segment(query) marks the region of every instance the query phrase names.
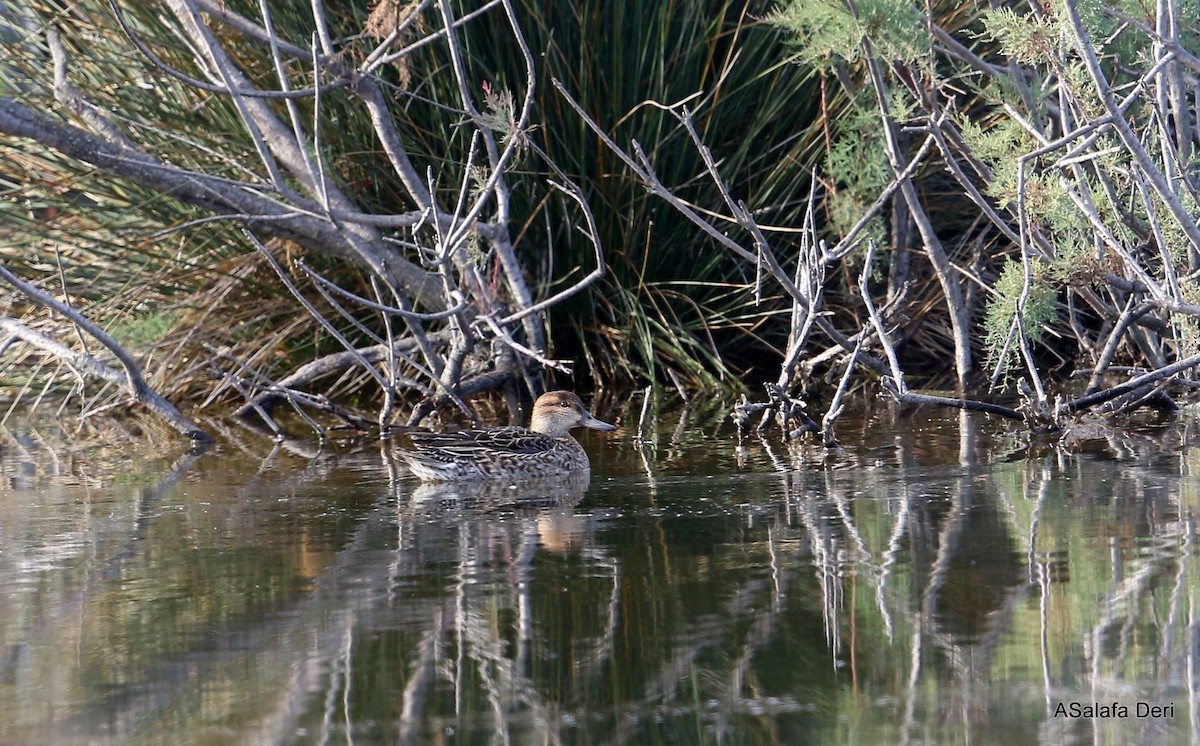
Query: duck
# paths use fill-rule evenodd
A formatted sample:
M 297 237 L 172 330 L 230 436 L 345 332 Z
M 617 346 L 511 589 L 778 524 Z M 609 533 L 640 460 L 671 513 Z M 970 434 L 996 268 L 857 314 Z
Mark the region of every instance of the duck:
M 398 452 L 414 475 L 425 481 L 523 480 L 590 472 L 590 462 L 584 448 L 571 434 L 571 430 L 581 427 L 611 432 L 617 427 L 594 417 L 576 394 L 568 391 L 551 391 L 540 396 L 534 403 L 529 428 L 513 426 L 440 433 L 415 433 L 411 434 L 412 449 Z

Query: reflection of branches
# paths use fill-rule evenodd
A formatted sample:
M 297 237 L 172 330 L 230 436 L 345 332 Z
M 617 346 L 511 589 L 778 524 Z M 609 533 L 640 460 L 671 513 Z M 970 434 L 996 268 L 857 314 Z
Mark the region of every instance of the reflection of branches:
M 390 511 L 391 502 L 387 494 L 378 499 L 344 547 L 315 581 L 313 589 L 291 612 L 284 624 L 258 624 L 236 636 L 239 644 L 259 655 L 270 657 L 275 647 L 289 648 L 290 638 L 310 638 L 307 655 L 292 663 L 289 684 L 279 690 L 275 710 L 259 722 L 263 742 L 281 742 L 294 732 L 305 711 L 304 702 L 316 688 L 322 673 L 334 670 L 343 659 L 347 635 L 363 621 L 374 607 L 373 601 L 392 579 L 385 571 L 388 558 L 382 557 L 365 567 L 363 563 L 363 554 L 374 534 Z M 314 634 L 313 617 L 322 619 Z M 362 578 L 369 578 L 369 587 L 364 589 Z M 354 585 L 356 594 L 347 593 Z M 348 685 L 348 675 L 342 679 Z M 332 696 L 327 686 L 327 696 Z
M 418 737 L 417 728 L 424 713 L 427 690 L 432 686 L 436 669 L 436 663 L 440 652 L 438 642 L 441 636 L 446 630 L 445 620 L 450 617 L 439 608 L 436 611 L 432 622 L 424 632 L 417 647 L 418 654 L 416 663 L 412 667 L 403 692 L 402 706 L 399 719 L 399 743 L 415 743 Z
M 776 628 L 781 609 L 778 603 L 778 588 L 772 592 L 772 603 L 755 614 L 740 645 L 740 653 L 732 662 L 726 686 L 726 695 L 723 708 L 719 712 L 718 733 L 727 733 L 728 719 L 736 712 L 736 708 L 741 704 L 742 692 L 750 675 L 754 655 L 769 642 Z
M 925 650 L 930 643 L 944 652 L 947 663 L 955 673 L 955 699 L 963 704 L 962 714 L 965 718 L 969 703 L 982 701 L 983 695 L 972 690 L 976 685 L 985 685 L 989 680 L 980 672 L 986 670 L 990 653 L 1000 645 L 1003 633 L 1013 628 L 1011 621 L 1017 612 L 1027 583 L 997 583 L 996 588 L 1002 592 L 1002 599 L 984 609 L 971 609 L 986 623 L 983 631 L 964 636 L 961 631 L 950 627 L 951 611 L 939 612 L 939 605 L 947 592 L 947 585 L 951 579 L 951 566 L 955 559 L 971 551 L 961 542 L 969 514 L 986 506 L 976 505 L 974 479 L 967 474 L 951 481 L 950 500 L 936 538 L 930 542 L 937 548 L 921 593 L 921 605 L 912 618 L 913 628 L 910 644 L 910 675 L 905 693 L 904 742 L 908 741 L 917 726 L 916 712 L 923 661 L 927 658 Z
M 687 635 L 676 636 L 677 644 L 668 659 L 659 665 L 657 674 L 644 685 L 642 697 L 627 704 L 626 714 L 618 724 L 616 743 L 628 743 L 633 728 L 644 718 L 655 717 L 665 709 L 670 710 L 687 677 L 696 675 L 696 662 L 704 652 L 719 648 L 729 631 L 724 625 L 711 623 L 694 626 Z M 739 585 L 728 602 L 722 605 L 720 618 L 748 621 L 748 627 L 740 645 L 740 653 L 725 670 L 712 673 L 723 677 L 724 707 L 719 714 L 725 719 L 741 705 L 741 693 L 753 655 L 771 640 L 771 634 L 783 609 L 776 601 L 775 585 L 754 578 Z M 764 604 L 760 601 L 767 588 L 773 602 Z
M 147 550 L 146 540 L 160 504 L 175 486 L 191 472 L 196 463 L 209 450 L 203 447 L 181 455 L 150 487 L 137 490 L 134 499 L 134 516 L 124 543 L 106 559 L 99 559 L 83 587 L 66 601 L 42 616 L 39 624 L 25 640 L 26 645 L 39 645 L 42 635 L 50 635 L 64 622 L 78 620 L 84 616 L 83 610 L 101 596 L 112 591 L 113 585 L 123 576 L 132 560 Z M 52 546 L 54 551 L 61 551 L 61 546 L 72 546 L 76 542 L 64 542 L 60 536 L 48 543 L 48 548 Z M 11 650 L 0 654 L 0 660 L 10 660 Z
M 832 657 L 836 660 L 841 651 L 841 633 L 840 614 L 842 607 L 842 575 L 838 566 L 839 543 L 833 536 L 826 523 L 819 518 L 814 509 L 818 503 L 811 497 L 796 501 L 796 512 L 809 536 L 812 564 L 816 569 L 817 580 L 821 591 L 823 615 L 826 638 Z
M 1040 518 L 1050 484 L 1050 479 L 1024 480 L 1023 485 L 1027 491 L 1032 483 L 1036 483 L 1036 495 L 1027 527 L 1023 527 L 1019 513 L 1010 495 L 1005 491 L 1000 491 L 999 502 L 1012 528 L 1012 534 L 1024 545 L 1026 558 L 1026 584 L 1033 584 L 1038 591 L 1040 661 L 1047 712 L 1049 713 L 1051 698 L 1051 661 L 1049 648 L 1050 598 L 1050 570 L 1051 566 L 1049 554 L 1038 550 L 1038 534 Z
M 579 673 L 586 676 L 600 671 L 604 664 L 611 662 L 610 654 L 619 629 L 622 581 L 621 574 L 622 567 L 618 559 L 610 558 L 598 554 L 589 558 L 599 569 L 608 572 L 612 579 L 611 589 L 604 613 L 605 622 L 602 633 L 587 645 L 587 651 L 580 655 Z
M 884 591 L 901 545 L 901 540 L 907 531 L 910 512 L 910 503 L 911 499 L 906 486 L 901 488 L 901 495 L 896 498 L 899 508 L 893 525 L 893 529 L 886 548 L 882 553 L 882 561 L 875 579 L 876 595 L 876 603 L 881 615 L 886 635 L 891 640 L 893 628 L 892 618 L 887 608 Z
M 1103 701 L 1137 675 L 1125 668 L 1126 663 L 1146 654 L 1140 651 L 1142 638 L 1158 640 L 1158 661 L 1153 665 L 1160 684 L 1169 689 L 1185 678 L 1192 682 L 1195 654 L 1191 616 L 1195 591 L 1191 558 L 1194 553 L 1194 520 L 1180 490 L 1171 489 L 1165 518 L 1152 518 L 1145 539 L 1137 541 L 1131 554 L 1124 538 L 1112 534 L 1105 543 L 1095 542 L 1095 565 L 1108 568 L 1108 589 L 1095 600 L 1095 621 L 1071 643 L 1078 648 L 1081 668 L 1080 685 L 1096 701 Z M 1059 448 L 1042 462 L 1035 461 L 1017 474 L 1022 483 L 1015 496 L 1025 498 L 1021 504 L 1006 494 L 1001 500 L 1016 535 L 1021 539 L 1027 559 L 1027 584 L 1036 584 L 1039 591 L 1038 611 L 1042 679 L 1047 716 L 1052 714 L 1057 691 L 1063 684 L 1055 680 L 1053 664 L 1066 657 L 1061 650 L 1053 650 L 1052 622 L 1059 616 L 1064 592 L 1059 585 L 1070 571 L 1087 561 L 1068 552 L 1054 552 L 1046 545 L 1045 528 L 1047 496 L 1062 487 L 1061 473 L 1069 470 L 1073 480 L 1079 478 L 1075 457 Z M 1109 499 L 1120 505 L 1136 494 L 1133 504 L 1144 505 L 1155 484 L 1137 470 L 1123 470 L 1110 489 L 1102 493 L 1086 492 L 1082 495 L 1091 500 Z M 1164 444 L 1132 433 L 1124 439 L 1103 439 L 1113 457 L 1131 461 L 1159 454 Z M 1103 526 L 1105 531 L 1120 532 L 1120 521 Z M 1188 710 L 1195 736 L 1195 701 Z M 1028 512 L 1027 525 L 1020 517 Z M 1103 573 L 1095 580 L 1104 583 Z
M 441 678 L 453 689 L 456 713 L 474 699 L 471 686 L 481 686 L 491 716 L 490 729 L 502 743 L 508 743 L 509 714 L 520 708 L 529 708 L 548 724 L 557 707 L 535 684 L 528 673 L 529 647 L 534 638 L 533 587 L 532 567 L 541 536 L 539 523 L 545 515 L 569 511 L 588 485 L 585 480 L 564 491 L 562 483 L 522 485 L 425 485 L 402 510 L 401 527 L 443 512 L 453 517 L 455 572 L 451 594 L 438 606 L 441 623 L 423 633 L 420 661 L 405 686 L 404 711 L 400 714 L 400 742 L 420 742 L 425 726 L 437 717 L 426 710 L 427 692 Z M 486 562 L 507 557 L 508 593 L 498 595 L 478 585 L 478 577 Z M 613 580 L 609 620 L 601 640 L 611 641 L 616 629 L 617 566 L 599 555 L 592 560 L 611 568 Z M 584 666 L 599 666 L 611 652 L 611 644 L 603 643 L 581 659 Z M 414 548 L 401 541 L 391 575 L 400 576 Z M 510 649 L 510 631 L 498 622 L 497 603 L 512 610 L 514 650 Z M 453 659 L 441 641 L 447 633 L 454 636 Z M 538 507 L 534 509 L 521 509 L 521 501 Z M 501 510 L 506 520 L 495 520 Z
M 1110 637 L 1110 629 L 1118 628 L 1116 657 L 1123 659 L 1128 657 L 1128 647 L 1131 643 L 1135 623 L 1138 619 L 1138 601 L 1149 597 L 1154 589 L 1152 582 L 1167 571 L 1169 564 L 1181 561 L 1181 544 L 1176 523 L 1174 532 L 1168 530 L 1157 534 L 1145 552 L 1139 552 L 1131 561 L 1134 571 L 1126 575 L 1124 553 L 1119 546 L 1113 545 L 1113 590 L 1098 605 L 1101 612 L 1089 635 L 1090 643 L 1084 649 L 1091 652 L 1091 685 L 1096 688 L 1106 679 L 1101 667 L 1108 647 L 1105 643 Z M 1160 632 L 1165 640 L 1173 638 L 1172 628 L 1175 620 L 1169 617 L 1157 623 L 1167 625 Z M 1177 598 L 1173 592 L 1172 603 Z
M 753 572 L 719 584 L 722 600 L 663 637 L 665 650 L 653 660 L 637 660 L 637 693 L 620 700 L 611 741 L 633 740 L 651 721 L 692 705 L 683 700 L 698 688 L 709 706 L 702 715 L 714 733 L 727 734 L 740 725 L 738 718 L 753 708 L 804 706 L 784 693 L 778 697 L 762 697 L 756 660 L 785 625 L 797 584 L 813 588 L 823 609 L 828 650 L 839 667 L 848 653 L 855 688 L 867 680 L 857 667 L 875 665 L 854 649 L 877 628 L 861 623 L 852 578 L 870 578 L 885 636 L 892 638 L 893 626 L 910 625 L 894 647 L 908 667 L 898 688 L 899 741 L 915 741 L 926 718 L 931 662 L 939 655 L 953 679 L 951 704 L 939 707 L 938 717 L 961 717 L 961 727 L 972 728 L 975 703 L 986 700 L 992 654 L 1023 610 L 1036 582 L 1040 591 L 1041 665 L 1049 662 L 1048 619 L 1055 619 L 1050 570 L 1037 540 L 1054 468 L 1020 474 L 1030 491 L 996 499 L 994 505 L 979 490 L 981 472 L 970 463 L 969 437 L 962 437 L 958 454 L 968 468 L 954 473 L 941 490 L 915 491 L 884 470 L 841 477 L 838 472 L 788 471 L 763 522 L 760 503 L 752 507 L 757 538 L 738 545 L 737 552 L 754 552 L 745 562 Z M 502 597 L 463 581 L 452 590 L 462 607 L 456 626 L 458 660 L 436 660 L 435 675 L 457 683 L 456 696 L 473 699 L 485 728 L 501 723 L 517 739 L 514 710 L 545 718 L 544 733 L 552 740 L 581 713 L 544 692 L 526 670 L 532 655 L 521 643 L 533 634 L 529 585 L 535 561 L 533 526 L 519 515 L 487 529 L 485 516 L 458 513 L 459 578 L 483 573 L 485 561 L 502 562 L 510 580 Z M 966 634 L 952 625 L 960 562 L 979 560 L 970 537 L 973 519 L 994 510 L 1026 560 L 1011 579 L 998 575 L 992 584 L 1004 596 L 977 613 L 986 627 Z M 589 577 L 613 579 L 588 607 L 594 630 L 570 639 L 574 684 L 586 690 L 570 703 L 579 709 L 596 705 L 586 685 L 630 663 L 618 658 L 613 646 L 621 595 L 637 592 L 620 578 L 631 566 L 599 551 L 586 556 Z M 1158 624 L 1166 658 L 1188 612 L 1192 591 L 1181 571 L 1172 575 L 1172 610 Z M 1159 567 L 1189 541 L 1168 529 L 1156 543 L 1166 554 L 1144 561 Z M 672 604 L 677 568 L 665 567 L 673 580 L 651 590 L 655 604 Z M 915 562 L 898 574 L 905 546 L 916 555 L 931 552 L 927 568 Z M 1194 665 L 1194 655 L 1169 658 L 1163 666 Z M 1128 626 L 1133 609 L 1128 603 L 1119 620 Z M 1094 634 L 1085 648 L 1104 654 Z M 912 586 L 920 593 L 918 602 L 904 600 Z M 915 472 L 903 475 L 911 486 L 922 480 Z M 1049 693 L 1052 671 L 1045 667 L 1042 675 Z M 625 629 L 636 620 L 627 616 L 620 621 Z M 661 556 L 669 558 L 671 548 L 664 543 Z
M 131 688 L 126 697 L 91 700 L 78 716 L 84 722 L 111 722 L 113 740 L 126 741 L 145 730 L 145 713 L 177 711 L 180 700 L 193 698 L 200 687 L 219 686 L 225 660 L 219 653 L 252 656 L 260 662 L 269 662 L 263 677 L 271 680 L 263 704 L 268 712 L 255 720 L 256 740 L 272 743 L 283 742 L 295 731 L 311 693 L 318 690 L 323 675 L 344 659 L 347 636 L 361 621 L 361 608 L 373 603 L 374 591 L 349 600 L 347 589 L 372 590 L 364 582 L 382 587 L 390 578 L 384 567 L 364 567 L 362 551 L 390 511 L 390 499 L 385 495 L 365 516 L 345 547 L 315 581 L 312 590 L 283 617 L 249 613 L 240 623 L 230 620 L 217 637 L 199 636 L 173 657 L 161 661 L 154 687 Z M 137 518 L 125 543 L 108 559 L 88 568 L 86 584 L 39 627 L 48 633 L 58 626 L 58 615 L 75 625 L 84 618 L 83 607 L 112 592 L 128 577 L 130 565 L 151 549 L 147 539 L 152 528 L 172 513 L 161 509 L 161 501 L 182 478 L 189 477 L 203 451 L 183 455 L 153 487 L 138 491 Z M 265 459 L 258 476 L 242 485 L 241 496 L 257 495 L 264 490 L 263 480 L 274 452 Z M 309 480 L 327 467 L 324 461 L 315 462 Z M 269 674 L 286 670 L 282 683 Z M 198 648 L 209 654 L 216 645 L 215 656 L 197 656 Z M 243 679 L 239 686 L 252 687 L 254 682 Z M 38 643 L 36 632 L 25 640 Z M 304 481 L 304 473 L 288 477 Z

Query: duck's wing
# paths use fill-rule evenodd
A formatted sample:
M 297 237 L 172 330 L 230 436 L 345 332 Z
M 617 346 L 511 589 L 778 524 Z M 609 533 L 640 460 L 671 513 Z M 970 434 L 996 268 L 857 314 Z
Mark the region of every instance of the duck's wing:
M 554 438 L 522 427 L 501 427 L 488 429 L 464 430 L 440 433 L 413 433 L 410 438 L 418 453 L 437 452 L 449 457 L 468 457 L 484 453 L 520 454 L 525 455 L 541 453 L 553 450 L 558 443 Z

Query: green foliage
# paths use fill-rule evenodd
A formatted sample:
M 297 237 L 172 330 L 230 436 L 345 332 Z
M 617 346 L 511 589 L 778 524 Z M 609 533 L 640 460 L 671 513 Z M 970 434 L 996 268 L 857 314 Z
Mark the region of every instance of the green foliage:
M 520 130 L 517 123 L 518 117 L 517 107 L 512 91 L 505 89 L 495 89 L 486 82 L 483 86 L 485 108 L 482 114 L 485 125 L 501 136 L 501 145 L 506 147 L 512 142 L 516 141 L 516 153 L 519 158 L 527 146 L 525 133 Z
M 1088 225 L 1085 217 L 1081 214 L 1065 191 L 1055 173 L 1037 173 L 1026 178 L 1025 191 L 1025 201 L 1027 213 L 1035 220 L 1041 221 L 1049 232 L 1061 234 L 1070 231 L 1083 231 Z
M 1014 321 L 1020 313 L 1021 328 L 1032 344 L 1041 342 L 1045 326 L 1054 320 L 1057 314 L 1056 290 L 1049 280 L 1049 266 L 1040 262 L 1033 261 L 1028 293 L 1022 306 L 1021 299 L 1025 292 L 1025 269 L 1020 261 L 1010 261 L 1004 265 L 1002 272 L 994 287 L 995 294 L 988 299 L 983 323 L 985 351 L 989 367 L 1005 364 L 1011 367 L 1020 359 L 1015 343 L 1008 343 Z
M 886 155 L 879 112 L 874 108 L 855 107 L 842 115 L 836 125 L 838 133 L 826 160 L 827 172 L 834 178 L 852 185 L 860 195 L 875 193 L 891 179 L 892 171 Z
M 1086 286 L 1099 286 L 1105 269 L 1096 254 L 1094 248 L 1087 241 L 1082 233 L 1068 233 L 1055 245 L 1056 255 L 1054 261 L 1046 263 L 1046 279 L 1057 286 L 1081 287 Z
M 984 37 L 999 42 L 1002 53 L 1024 64 L 1035 65 L 1057 58 L 1060 38 L 1058 25 L 1051 16 L 1028 13 L 1018 14 L 1013 8 L 1001 7 L 988 11 L 983 17 Z
M 1019 123 L 1006 117 L 987 129 L 974 120 L 965 116 L 959 118 L 957 123 L 973 154 L 990 169 L 992 177 L 987 186 L 987 193 L 996 200 L 999 207 L 1006 207 L 1016 201 L 1018 189 L 1017 161 L 1021 156 L 1033 149 L 1033 140 Z
M 836 235 L 845 235 L 862 216 L 892 177 L 892 170 L 887 158 L 879 111 L 873 107 L 852 106 L 841 114 L 833 126 L 837 134 L 827 155 L 824 173 L 838 187 L 829 191 L 826 202 L 829 225 Z M 876 217 L 868 225 L 864 236 L 881 244 L 885 243 L 885 230 L 882 218 Z
M 768 17 L 768 21 L 790 32 L 798 57 L 805 62 L 822 68 L 836 61 L 853 62 L 863 57 L 867 45 L 871 46 L 873 55 L 885 59 L 914 63 L 928 52 L 928 45 L 921 11 L 909 0 L 860 0 L 852 4 L 842 0 L 789 0 Z
M 1071 97 L 1081 109 L 1084 116 L 1090 119 L 1098 118 L 1106 114 L 1104 106 L 1094 82 L 1084 65 L 1076 59 L 1062 66 L 1061 71 L 1062 77 Z
M 1130 13 L 1144 12 L 1144 6 L 1131 2 L 1118 2 L 1114 3 L 1109 0 L 1069 0 L 1074 5 L 1086 34 L 1099 50 L 1111 53 L 1116 52 L 1119 48 L 1112 45 L 1112 35 L 1119 23 L 1104 12 L 1115 5 Z M 1067 12 L 1064 5 L 1068 0 L 1054 0 L 1049 9 L 1049 17 L 1057 20 L 1060 32 L 1066 43 L 1073 47 L 1075 43 L 1075 35 L 1070 25 Z M 1099 47 L 1108 39 L 1108 48 Z
M 1155 194 L 1150 198 L 1159 224 L 1167 259 L 1173 263 L 1176 273 L 1181 274 L 1188 274 L 1188 252 L 1189 240 L 1183 228 L 1160 197 Z M 1194 202 L 1185 202 L 1183 206 L 1193 220 L 1197 220 L 1197 214 L 1200 210 Z
M 860 192 L 854 188 L 831 192 L 827 196 L 824 204 L 830 229 L 835 236 L 847 235 L 849 231 L 861 218 L 873 202 L 873 198 L 860 196 Z M 864 241 L 873 241 L 878 245 L 886 245 L 886 224 L 881 216 L 877 215 L 866 223 L 861 234 Z
M 1075 33 L 1071 27 L 1061 0 L 1057 0 L 1040 14 L 1020 13 L 1009 7 L 992 8 L 983 16 L 984 36 L 1000 43 L 1002 53 L 1024 64 L 1037 66 L 1049 61 L 1057 63 L 1064 59 L 1066 51 L 1075 48 Z M 1114 34 L 1118 29 L 1118 23 L 1104 11 L 1114 6 L 1135 17 L 1144 16 L 1145 12 L 1142 6 L 1132 2 L 1110 2 L 1098 0 L 1083 0 L 1075 3 L 1084 28 L 1093 44 L 1108 43 L 1099 51 L 1117 56 L 1126 62 L 1133 62 L 1137 54 L 1144 49 L 1145 37 L 1140 34 Z M 1195 9 L 1190 7 L 1183 15 L 1194 15 Z
M 1018 167 L 1020 159 L 1038 146 L 1022 125 L 1012 119 L 1004 118 L 986 130 L 974 121 L 964 117 L 959 120 L 960 129 L 973 154 L 991 170 L 992 179 L 986 184 L 986 193 L 995 200 L 998 207 L 1015 210 L 1020 192 L 1024 189 L 1024 208 L 1031 219 L 1044 223 L 1046 228 L 1055 233 L 1086 230 L 1087 223 L 1061 185 L 1056 172 L 1049 173 L 1038 170 L 1040 164 L 1033 160 L 1027 161 L 1023 186 L 1019 180 Z

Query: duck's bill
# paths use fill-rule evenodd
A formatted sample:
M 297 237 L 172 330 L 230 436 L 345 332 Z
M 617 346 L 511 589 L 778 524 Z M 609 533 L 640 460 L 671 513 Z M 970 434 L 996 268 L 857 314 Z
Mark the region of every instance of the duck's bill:
M 583 427 L 605 431 L 611 431 L 616 430 L 616 426 L 605 422 L 598 419 L 593 416 L 587 415 L 589 416 L 580 423 Z

